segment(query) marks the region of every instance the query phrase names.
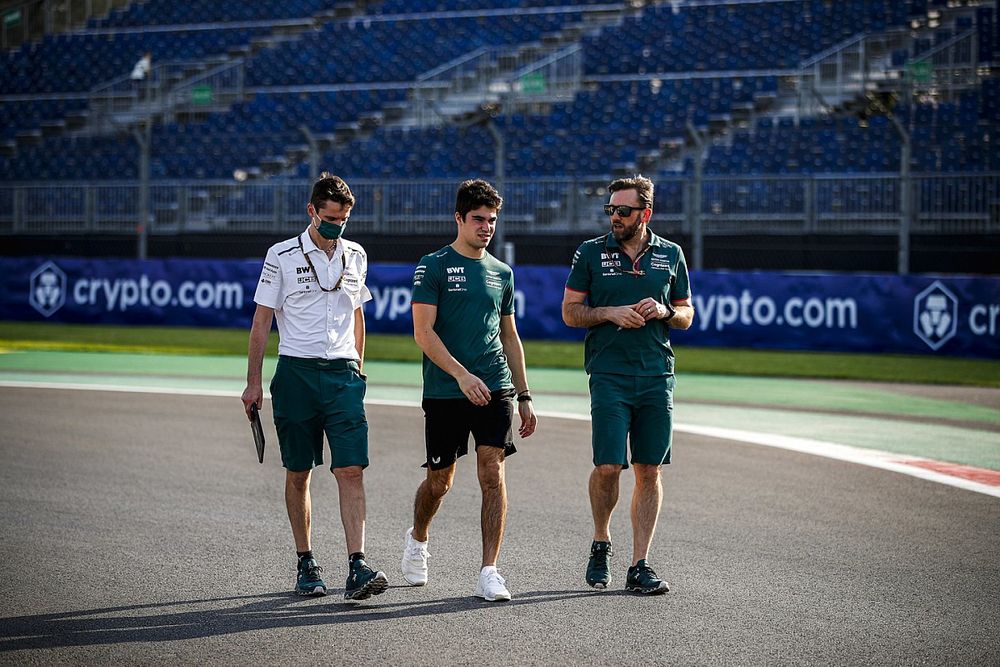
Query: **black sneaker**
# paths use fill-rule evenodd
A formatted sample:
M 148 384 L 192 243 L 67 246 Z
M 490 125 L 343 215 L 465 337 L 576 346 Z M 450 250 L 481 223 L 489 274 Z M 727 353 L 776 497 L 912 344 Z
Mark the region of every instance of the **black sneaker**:
M 384 572 L 372 570 L 361 557 L 351 563 L 349 575 L 346 582 L 344 600 L 363 600 L 382 593 L 388 588 L 388 582 Z
M 300 559 L 298 563 L 296 588 L 295 592 L 300 595 L 311 596 L 324 596 L 327 592 L 327 588 L 320 575 L 322 567 L 318 566 L 313 558 Z
M 591 554 L 588 564 L 586 576 L 586 580 L 589 585 L 598 589 L 604 589 L 608 586 L 610 579 L 608 560 L 613 554 L 612 546 L 611 542 L 597 541 L 592 541 Z
M 646 560 L 640 560 L 636 565 L 629 568 L 627 577 L 626 588 L 627 591 L 656 595 L 666 593 L 669 589 L 668 583 L 658 578 L 652 568 L 648 566 Z

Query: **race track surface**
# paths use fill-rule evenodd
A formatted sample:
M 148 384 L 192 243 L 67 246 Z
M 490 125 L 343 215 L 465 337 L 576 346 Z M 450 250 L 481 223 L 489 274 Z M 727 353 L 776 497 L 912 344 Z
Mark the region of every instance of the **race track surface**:
M 295 558 L 282 500 L 283 479 L 272 425 L 265 465 L 258 465 L 238 399 L 55 389 L 0 388 L 0 601 L 0 664 L 410 664 L 998 664 L 1000 660 L 1000 499 L 877 469 L 781 450 L 677 433 L 673 464 L 664 469 L 665 500 L 650 562 L 672 586 L 667 595 L 648 599 L 622 591 L 631 544 L 628 514 L 632 472 L 622 473 L 621 500 L 614 518 L 613 588 L 595 593 L 582 581 L 592 531 L 585 486 L 590 469 L 588 422 L 547 418 L 506 464 L 511 513 L 500 567 L 515 597 L 510 603 L 488 603 L 472 596 L 479 563 L 479 495 L 472 458 L 461 460 L 455 486 L 431 528 L 431 582 L 424 588 L 403 587 L 398 568 L 402 535 L 410 523 L 413 494 L 421 478 L 422 414 L 413 407 L 369 406 L 372 464 L 367 473 L 369 562 L 387 572 L 392 586 L 385 594 L 356 605 L 342 602 L 346 563 L 334 478 L 319 468 L 313 482 L 313 543 L 332 595 L 305 599 L 291 594 Z

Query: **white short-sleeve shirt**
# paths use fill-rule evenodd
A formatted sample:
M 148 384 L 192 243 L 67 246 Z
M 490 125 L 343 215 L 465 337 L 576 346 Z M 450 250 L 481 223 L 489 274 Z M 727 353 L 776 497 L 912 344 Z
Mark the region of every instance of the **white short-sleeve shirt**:
M 368 266 L 366 251 L 357 243 L 341 238 L 331 259 L 313 242 L 307 231 L 297 237 L 277 243 L 268 250 L 254 298 L 255 303 L 274 309 L 279 332 L 279 354 L 301 358 L 358 359 L 354 333 L 354 311 L 373 297 L 365 284 Z M 340 288 L 332 292 L 324 292 L 319 286 L 329 289 L 337 285 L 339 280 Z M 319 276 L 314 274 L 303 253 L 307 254 Z

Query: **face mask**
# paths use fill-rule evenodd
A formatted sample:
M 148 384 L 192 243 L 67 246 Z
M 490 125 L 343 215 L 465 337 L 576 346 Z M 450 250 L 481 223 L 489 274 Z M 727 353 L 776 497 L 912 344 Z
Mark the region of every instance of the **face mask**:
M 317 229 L 318 233 L 324 238 L 330 240 L 338 239 L 343 233 L 344 226 L 322 220 L 317 218 L 319 225 Z

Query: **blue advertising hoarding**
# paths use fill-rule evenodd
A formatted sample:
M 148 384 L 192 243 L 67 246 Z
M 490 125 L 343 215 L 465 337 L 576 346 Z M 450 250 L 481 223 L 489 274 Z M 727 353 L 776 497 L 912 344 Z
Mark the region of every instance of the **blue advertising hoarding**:
M 836 275 L 753 272 L 702 271 L 691 274 L 696 318 L 690 331 L 671 333 L 678 345 L 807 350 L 905 353 L 1000 358 L 1000 278 L 979 277 Z M 261 260 L 124 260 L 32 257 L 1 259 L 0 320 L 227 327 L 249 327 L 254 307 L 253 301 Z M 583 332 L 562 324 L 560 306 L 568 267 L 517 266 L 515 300 L 518 328 L 523 338 L 581 340 Z M 367 281 L 374 298 L 365 306 L 367 326 L 371 333 L 411 333 L 410 302 L 411 265 L 372 264 Z

